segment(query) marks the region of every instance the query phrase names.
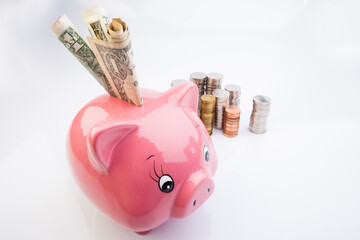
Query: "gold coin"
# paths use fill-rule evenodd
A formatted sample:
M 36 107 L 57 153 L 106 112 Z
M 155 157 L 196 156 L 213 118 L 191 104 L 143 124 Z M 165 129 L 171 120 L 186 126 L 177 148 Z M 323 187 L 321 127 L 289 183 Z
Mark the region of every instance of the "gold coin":
M 215 103 L 215 96 L 207 94 L 201 96 L 201 101 Z

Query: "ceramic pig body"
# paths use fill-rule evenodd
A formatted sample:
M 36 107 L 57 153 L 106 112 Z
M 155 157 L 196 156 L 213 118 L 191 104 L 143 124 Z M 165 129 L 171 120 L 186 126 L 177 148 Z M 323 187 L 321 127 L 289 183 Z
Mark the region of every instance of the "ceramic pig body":
M 212 177 L 215 173 L 217 165 L 217 157 L 211 140 L 203 124 L 197 115 L 198 95 L 197 87 L 191 83 L 185 83 L 172 88 L 164 93 L 143 89 L 142 94 L 145 106 L 137 107 L 119 99 L 106 95 L 101 96 L 91 101 L 78 113 L 73 122 L 69 134 L 67 147 L 70 164 L 77 182 L 83 191 L 94 204 L 113 219 L 128 228 L 139 233 L 145 233 L 167 221 L 171 218 L 182 218 L 190 214 L 202 204 L 211 194 L 214 188 Z

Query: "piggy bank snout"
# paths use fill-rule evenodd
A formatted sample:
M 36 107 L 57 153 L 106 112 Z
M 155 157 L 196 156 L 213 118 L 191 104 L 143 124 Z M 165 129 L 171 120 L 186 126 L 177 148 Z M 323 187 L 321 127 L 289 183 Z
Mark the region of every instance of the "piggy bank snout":
M 187 182 L 184 183 L 177 195 L 172 215 L 175 218 L 183 218 L 187 216 L 196 210 L 200 206 L 209 198 L 212 193 L 214 189 L 214 183 L 211 176 L 203 169 L 195 172 L 190 175 Z

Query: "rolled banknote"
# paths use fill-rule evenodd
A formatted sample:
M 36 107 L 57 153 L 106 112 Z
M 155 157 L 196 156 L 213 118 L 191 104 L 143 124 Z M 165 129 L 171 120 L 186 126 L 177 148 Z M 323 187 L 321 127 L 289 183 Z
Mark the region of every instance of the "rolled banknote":
M 116 97 L 116 96 L 106 76 L 102 70 L 93 52 L 83 39 L 82 39 L 77 30 L 66 15 L 62 15 L 64 16 L 59 17 L 57 21 L 52 25 L 50 29 L 64 46 L 66 47 L 89 72 L 103 87 L 110 95 Z
M 125 22 L 123 22 L 120 18 L 116 18 L 109 24 L 109 28 L 107 29 L 107 33 L 109 36 L 109 40 L 113 42 L 120 42 L 125 41 L 128 37 L 129 33 L 128 28 Z
M 89 31 L 92 37 L 106 41 L 108 41 L 107 30 L 108 27 L 110 23 L 110 21 L 104 8 L 102 8 L 99 4 L 94 7 L 83 11 L 82 10 L 82 14 L 87 25 Z
M 109 34 L 109 41 L 103 41 L 92 37 L 88 37 L 88 40 L 93 51 L 100 65 L 117 97 L 137 106 L 142 106 L 143 104 L 134 62 L 134 58 L 131 46 L 130 35 L 126 24 L 119 19 L 113 19 L 112 23 L 109 26 L 108 32 Z

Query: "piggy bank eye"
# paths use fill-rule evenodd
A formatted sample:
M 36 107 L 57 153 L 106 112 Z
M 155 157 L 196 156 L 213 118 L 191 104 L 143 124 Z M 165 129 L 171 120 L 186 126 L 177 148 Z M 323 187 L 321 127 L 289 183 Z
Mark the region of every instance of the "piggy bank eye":
M 209 150 L 207 146 L 205 145 L 203 149 L 203 156 L 206 162 L 207 161 L 208 162 L 210 157 L 209 156 Z
M 165 193 L 168 193 L 172 191 L 174 187 L 174 182 L 172 178 L 168 175 L 162 175 L 160 178 L 158 183 L 159 185 L 160 190 Z

